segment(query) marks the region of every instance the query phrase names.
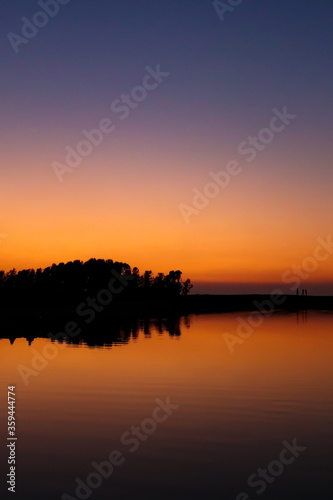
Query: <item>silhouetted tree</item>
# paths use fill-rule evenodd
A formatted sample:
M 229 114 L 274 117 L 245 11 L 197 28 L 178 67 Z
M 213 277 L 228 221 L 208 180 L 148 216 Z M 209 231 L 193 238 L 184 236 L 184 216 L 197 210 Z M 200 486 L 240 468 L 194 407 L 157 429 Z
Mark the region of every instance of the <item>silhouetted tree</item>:
M 27 269 L 17 272 L 15 268 L 8 272 L 0 271 L 0 298 L 2 303 L 11 304 L 69 304 L 74 305 L 89 296 L 95 297 L 101 289 L 106 288 L 111 279 L 114 278 L 113 271 L 122 276 L 126 275 L 132 277 L 121 296 L 121 300 L 135 300 L 148 299 L 159 300 L 188 294 L 192 287 L 190 280 L 182 281 L 182 274 L 180 270 L 172 270 L 166 275 L 158 273 L 155 277 L 151 270 L 147 270 L 141 276 L 138 267 L 131 268 L 128 264 L 112 260 L 92 259 L 85 262 L 78 260 L 55 264 L 43 269 Z

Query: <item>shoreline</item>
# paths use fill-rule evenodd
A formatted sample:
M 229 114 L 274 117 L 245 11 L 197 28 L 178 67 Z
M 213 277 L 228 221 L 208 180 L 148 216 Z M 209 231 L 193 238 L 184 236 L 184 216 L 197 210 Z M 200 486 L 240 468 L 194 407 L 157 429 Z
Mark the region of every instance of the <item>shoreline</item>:
M 119 319 L 161 316 L 166 315 L 178 315 L 233 312 L 268 312 L 280 310 L 290 311 L 311 310 L 333 311 L 333 296 L 307 296 L 285 295 L 276 296 L 264 294 L 220 295 L 198 294 L 196 295 L 180 296 L 169 300 L 157 301 L 152 300 L 132 301 L 123 302 L 119 301 L 113 302 L 97 315 L 106 317 Z M 78 314 L 76 305 L 28 305 L 18 306 L 0 307 L 0 321 L 4 322 L 14 320 L 34 319 L 39 320 L 51 319 L 58 320 L 69 317 L 80 319 Z M 81 314 L 81 321 L 84 322 L 84 318 Z
M 139 323 L 144 324 L 148 333 L 151 324 L 160 327 L 164 324 L 171 335 L 180 335 L 180 326 L 181 318 L 195 315 L 241 313 L 258 313 L 268 317 L 279 312 L 292 313 L 311 311 L 320 311 L 329 313 L 333 311 L 333 296 L 290 296 L 253 295 L 248 295 L 194 295 L 178 297 L 172 301 L 156 302 L 151 301 L 131 302 L 118 302 L 111 304 L 102 312 L 95 315 L 94 320 L 89 323 L 77 315 L 75 306 L 36 306 L 28 307 L 0 308 L 0 320 L 2 324 L 0 339 L 8 339 L 12 343 L 19 338 L 26 338 L 30 344 L 37 338 L 52 338 L 63 331 L 68 323 L 75 322 L 80 331 L 75 338 L 68 338 L 68 343 L 79 344 L 82 340 L 92 345 L 111 345 L 115 342 L 123 342 L 129 339 L 132 332 L 136 332 Z
M 152 300 L 130 301 L 117 301 L 104 308 L 102 315 L 118 318 L 145 316 L 149 314 L 161 314 L 176 313 L 182 315 L 192 313 L 197 314 L 219 312 L 250 312 L 257 311 L 268 312 L 272 309 L 277 310 L 295 311 L 300 310 L 333 310 L 333 296 L 306 296 L 286 295 L 252 294 L 226 295 L 198 294 L 196 295 L 181 296 L 168 300 L 156 301 Z M 53 317 L 57 318 L 75 314 L 77 306 L 73 305 L 27 305 L 25 306 L 0 306 L 0 316 L 1 320 L 16 318 L 38 318 Z

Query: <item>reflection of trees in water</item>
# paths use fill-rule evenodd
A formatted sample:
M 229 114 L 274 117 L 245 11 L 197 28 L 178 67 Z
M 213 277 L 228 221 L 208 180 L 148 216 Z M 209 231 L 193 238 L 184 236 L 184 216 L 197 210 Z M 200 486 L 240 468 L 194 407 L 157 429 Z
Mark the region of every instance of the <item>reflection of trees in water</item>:
M 301 311 L 297 311 L 296 316 L 297 314 L 297 323 L 304 323 L 308 321 L 308 311 L 306 310 L 299 310 Z
M 184 317 L 178 316 L 168 318 L 162 319 L 163 318 L 153 319 L 149 319 L 139 320 L 138 325 L 140 330 L 144 332 L 145 337 L 150 338 L 152 334 L 152 330 L 156 331 L 158 334 L 162 334 L 168 332 L 170 336 L 181 336 L 181 322 L 188 329 L 190 325 L 190 320 L 188 316 Z M 184 320 L 187 318 L 187 321 Z
M 153 334 L 161 335 L 168 333 L 170 337 L 180 337 L 182 329 L 191 327 L 191 315 L 187 316 L 174 316 L 166 318 L 154 318 L 132 319 L 125 321 L 112 321 L 108 322 L 102 321 L 96 321 L 90 326 L 85 326 L 79 336 L 72 338 L 69 337 L 65 340 L 59 339 L 58 342 L 63 342 L 73 345 L 86 345 L 92 347 L 111 347 L 115 345 L 127 344 L 131 341 L 136 341 L 141 333 L 147 339 L 151 338 Z M 14 332 L 12 331 L 7 335 L 0 336 L 3 338 L 8 338 L 12 345 L 16 338 L 26 338 L 30 346 L 36 338 L 48 338 L 48 334 L 56 335 L 61 329 L 57 330 L 56 326 L 45 329 L 26 325 L 22 326 Z

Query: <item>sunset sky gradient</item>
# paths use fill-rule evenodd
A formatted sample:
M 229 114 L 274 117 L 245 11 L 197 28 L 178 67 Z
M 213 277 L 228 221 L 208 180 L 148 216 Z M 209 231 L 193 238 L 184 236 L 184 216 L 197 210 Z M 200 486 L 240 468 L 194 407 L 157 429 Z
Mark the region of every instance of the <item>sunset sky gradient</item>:
M 7 36 L 8 32 L 21 33 L 23 15 L 30 19 L 40 8 L 37 2 L 4 0 L 2 8 L 0 57 L 1 61 L 1 158 L 2 184 L 0 233 L 7 236 L 0 239 L 0 269 L 36 268 L 76 259 L 87 260 L 92 257 L 117 260 L 155 272 L 179 269 L 197 285 L 194 291 L 221 292 L 270 291 L 271 286 L 281 284 L 285 272 L 314 254 L 318 237 L 327 238 L 332 232 L 332 116 L 333 4 L 324 0 L 294 1 L 254 0 L 242 3 L 221 22 L 211 1 L 202 0 L 74 1 L 60 7 L 59 13 L 15 54 Z M 65 162 L 66 146 L 75 147 L 83 138 L 81 131 L 94 129 L 103 118 L 110 118 L 117 128 L 71 173 L 65 174 L 60 184 L 52 168 L 52 161 Z M 192 203 L 194 187 L 202 191 L 212 171 L 224 170 L 230 160 L 238 161 L 243 171 L 214 199 L 186 224 L 178 206 Z M 238 145 L 270 123 L 273 108 L 284 108 L 297 116 L 250 164 L 238 151 Z M 111 103 L 141 83 L 148 67 L 158 66 L 170 75 L 123 121 L 110 110 Z M 333 254 L 303 283 L 312 293 L 333 293 Z

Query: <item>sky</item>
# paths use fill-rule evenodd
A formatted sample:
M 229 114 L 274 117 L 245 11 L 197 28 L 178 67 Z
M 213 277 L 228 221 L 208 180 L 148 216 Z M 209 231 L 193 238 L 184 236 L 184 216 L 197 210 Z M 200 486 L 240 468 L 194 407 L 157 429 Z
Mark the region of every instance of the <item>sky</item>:
M 333 4 L 327 0 L 247 0 L 216 5 L 208 0 L 144 0 L 115 2 L 109 0 L 3 1 L 0 19 L 1 190 L 0 205 L 0 269 L 45 267 L 53 263 L 100 258 L 118 260 L 157 273 L 179 268 L 195 285 L 194 292 L 269 292 L 275 285 L 290 291 L 296 271 L 301 275 L 301 286 L 316 294 L 333 293 L 333 254 L 321 250 L 321 261 L 317 256 L 318 238 L 329 242 L 332 229 L 332 116 Z

